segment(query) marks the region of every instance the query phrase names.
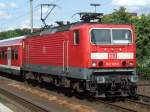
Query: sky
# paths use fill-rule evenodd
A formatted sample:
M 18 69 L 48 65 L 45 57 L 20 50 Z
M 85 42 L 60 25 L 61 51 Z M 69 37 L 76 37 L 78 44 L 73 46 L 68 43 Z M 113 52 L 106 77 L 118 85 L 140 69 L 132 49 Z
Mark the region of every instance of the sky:
M 132 12 L 136 12 L 139 14 L 146 13 L 146 14 L 150 13 L 150 0 L 33 0 L 33 13 L 34 23 L 34 27 L 41 27 L 42 25 L 42 23 L 40 19 L 40 4 L 47 3 L 53 3 L 58 5 L 59 6 L 55 8 L 52 13 L 48 18 L 47 20 L 47 24 L 54 24 L 56 20 L 57 21 L 78 21 L 79 18 L 75 17 L 77 16 L 72 17 L 72 15 L 78 12 L 94 12 L 94 7 L 91 7 L 90 4 L 93 3 L 97 3 L 102 5 L 99 7 L 97 7 L 97 12 L 101 12 L 105 14 L 109 14 L 109 13 L 113 12 L 114 9 L 118 9 L 121 5 L 122 6 L 126 7 L 128 11 Z M 0 32 L 2 31 L 11 30 L 17 28 L 29 28 L 30 25 L 29 20 L 29 0 L 0 0 Z M 43 12 L 46 14 L 47 10 L 47 8 L 44 8 Z

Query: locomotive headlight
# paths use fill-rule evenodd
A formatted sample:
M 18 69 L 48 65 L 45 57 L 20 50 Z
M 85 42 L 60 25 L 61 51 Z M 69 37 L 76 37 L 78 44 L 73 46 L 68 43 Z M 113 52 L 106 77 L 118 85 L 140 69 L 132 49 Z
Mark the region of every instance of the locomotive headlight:
M 92 62 L 92 67 L 96 67 L 97 66 L 96 62 Z
M 131 77 L 131 82 L 132 82 L 136 83 L 138 80 L 138 76 L 134 75 L 132 76 Z
M 128 66 L 132 67 L 134 64 L 131 60 L 128 64 Z

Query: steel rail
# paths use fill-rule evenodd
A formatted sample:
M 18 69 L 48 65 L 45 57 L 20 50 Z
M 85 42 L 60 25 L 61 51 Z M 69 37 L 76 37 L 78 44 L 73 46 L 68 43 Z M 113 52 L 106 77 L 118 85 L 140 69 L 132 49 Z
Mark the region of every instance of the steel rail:
M 29 101 L 24 98 L 18 96 L 12 93 L 11 93 L 8 91 L 1 88 L 0 89 L 0 93 L 6 97 L 12 100 L 17 103 L 22 105 L 24 107 L 34 112 L 52 112 L 48 110 L 41 106 L 35 104 Z
M 110 103 L 106 101 L 101 100 L 97 100 L 97 103 L 101 103 L 109 107 L 118 111 L 125 112 L 138 112 L 135 110 L 133 110 L 122 106 L 111 103 Z
M 150 102 L 150 96 L 146 96 L 141 94 L 137 94 L 138 98 L 143 101 L 146 102 Z
M 150 86 L 150 84 L 137 84 L 137 86 Z
M 99 103 L 103 103 L 105 105 L 118 111 L 125 112 L 139 112 L 138 108 L 145 110 L 145 108 L 147 112 L 150 108 L 150 104 L 145 103 L 140 101 L 128 99 L 126 100 L 124 101 L 126 102 L 120 102 L 125 104 L 121 105 L 117 102 L 118 103 L 114 102 L 110 102 L 101 100 L 96 100 L 98 104 Z M 134 105 L 138 107 L 137 109 L 133 108 L 133 109 L 128 107 L 127 104 L 129 105 L 133 104 L 131 105 Z
M 127 101 L 128 103 L 132 103 L 139 106 L 140 107 L 146 109 L 150 109 L 150 104 L 145 103 L 140 101 L 128 99 Z

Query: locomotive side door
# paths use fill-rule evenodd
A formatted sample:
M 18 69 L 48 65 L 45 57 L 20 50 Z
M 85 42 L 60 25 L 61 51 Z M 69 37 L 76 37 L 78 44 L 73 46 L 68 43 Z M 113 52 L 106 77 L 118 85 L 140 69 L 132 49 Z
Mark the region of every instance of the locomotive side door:
M 29 44 L 30 43 L 26 42 L 25 48 L 25 52 L 24 50 L 26 58 L 24 63 L 27 64 L 29 64 Z
M 8 63 L 7 61 L 8 66 L 11 66 L 11 47 L 8 47 L 7 52 L 7 56 L 8 54 L 7 59 Z
M 64 39 L 63 44 L 63 71 L 64 73 L 68 73 L 69 71 L 69 41 L 67 40 L 65 41 Z

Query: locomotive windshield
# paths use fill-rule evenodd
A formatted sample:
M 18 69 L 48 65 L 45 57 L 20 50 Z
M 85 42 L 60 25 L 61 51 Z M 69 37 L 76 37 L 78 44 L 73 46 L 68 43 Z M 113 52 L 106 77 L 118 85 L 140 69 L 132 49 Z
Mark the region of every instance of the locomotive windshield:
M 114 44 L 118 43 L 116 44 L 121 43 L 127 43 L 127 44 L 132 42 L 132 34 L 130 30 L 124 29 L 112 29 L 112 34 L 113 42 Z
M 91 32 L 91 42 L 95 44 L 128 44 L 132 43 L 132 34 L 130 30 L 126 29 L 93 29 Z
M 95 44 L 110 44 L 111 42 L 111 34 L 109 29 L 95 29 L 91 31 L 91 41 Z

